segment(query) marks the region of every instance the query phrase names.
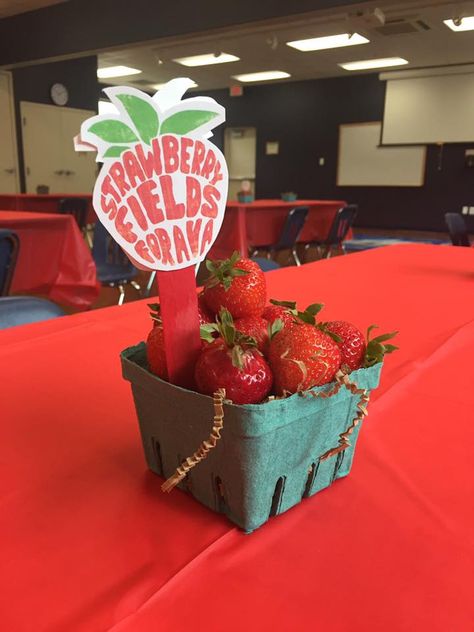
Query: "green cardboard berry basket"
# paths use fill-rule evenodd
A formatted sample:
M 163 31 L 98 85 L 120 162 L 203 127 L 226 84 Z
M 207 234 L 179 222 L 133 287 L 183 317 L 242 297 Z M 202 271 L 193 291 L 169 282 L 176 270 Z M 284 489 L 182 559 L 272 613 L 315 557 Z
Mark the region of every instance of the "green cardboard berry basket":
M 382 363 L 367 369 L 360 369 L 347 376 L 354 388 L 340 387 L 338 392 L 329 397 L 328 393 L 336 390 L 335 384 L 314 388 L 303 396 L 298 394 L 256 405 L 223 404 L 224 421 L 220 440 L 178 485 L 198 501 L 214 511 L 226 514 L 229 519 L 248 533 L 263 525 L 270 517 L 284 512 L 304 499 L 329 486 L 337 479 L 349 475 L 361 424 L 353 421 L 362 418 L 360 394 L 363 390 L 366 403 L 370 391 L 378 386 Z M 131 383 L 146 460 L 150 470 L 168 479 L 183 461 L 195 452 L 204 439 L 209 438 L 214 418 L 213 398 L 167 383 L 148 371 L 145 342 L 123 350 L 121 354 L 123 377 Z M 346 445 L 342 446 L 341 433 L 347 438 Z

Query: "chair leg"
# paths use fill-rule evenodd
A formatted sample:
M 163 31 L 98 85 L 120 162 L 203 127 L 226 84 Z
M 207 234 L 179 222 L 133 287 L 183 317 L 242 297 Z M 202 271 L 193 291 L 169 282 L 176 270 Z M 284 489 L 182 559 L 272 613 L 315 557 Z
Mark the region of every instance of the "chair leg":
M 149 278 L 144 294 L 144 295 L 147 299 L 150 295 L 153 284 L 155 280 L 156 275 L 156 271 L 154 271 L 150 274 Z
M 141 287 L 136 281 L 132 280 L 131 279 L 130 283 L 135 290 L 141 295 Z
M 301 262 L 298 255 L 297 250 L 295 245 L 292 249 L 292 255 L 295 262 L 297 266 L 301 266 Z
M 118 286 L 117 284 L 117 289 L 118 289 L 120 294 L 119 297 L 118 304 L 119 306 L 123 305 L 124 300 L 125 296 L 125 290 L 123 284 L 119 284 Z

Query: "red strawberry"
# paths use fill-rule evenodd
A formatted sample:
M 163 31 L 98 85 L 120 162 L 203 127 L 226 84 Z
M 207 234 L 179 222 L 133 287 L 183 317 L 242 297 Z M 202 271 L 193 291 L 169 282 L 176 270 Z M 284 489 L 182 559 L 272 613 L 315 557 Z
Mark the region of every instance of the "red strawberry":
M 202 291 L 198 296 L 198 309 L 200 326 L 208 323 L 212 323 L 214 319 L 212 315 L 209 311 L 205 303 Z
M 337 336 L 336 343 L 341 351 L 341 366 L 347 366 L 352 371 L 361 367 L 364 357 L 366 349 L 366 344 L 364 336 L 360 330 L 352 324 L 345 321 L 330 321 L 323 324 L 323 329 Z
M 221 332 L 222 338 L 217 339 L 202 351 L 195 368 L 195 378 L 198 391 L 205 394 L 211 395 L 219 388 L 225 388 L 227 397 L 235 404 L 249 404 L 261 402 L 270 392 L 273 381 L 272 371 L 260 352 L 256 349 L 254 340 L 241 334 L 235 330 L 230 312 L 223 309 L 220 313 L 220 319 L 215 327 Z
M 261 317 L 257 316 L 250 316 L 237 319 L 235 322 L 235 327 L 237 331 L 247 336 L 254 338 L 257 344 L 257 348 L 263 353 L 268 352 L 269 337 L 269 333 L 268 329 L 269 325 L 268 321 Z
M 278 301 L 271 299 L 270 301 L 271 305 L 266 306 L 262 313 L 262 317 L 272 324 L 276 319 L 280 319 L 284 325 L 294 322 L 297 314 L 296 306 L 296 302 Z
M 292 393 L 330 382 L 334 379 L 336 373 L 340 366 L 341 356 L 338 346 L 329 336 L 314 325 L 307 323 L 295 323 L 286 327 L 273 337 L 270 344 L 269 361 L 274 374 L 277 394 L 282 394 L 286 391 Z
M 168 381 L 168 376 L 164 346 L 164 337 L 162 325 L 157 321 L 148 335 L 146 349 L 148 362 L 151 372 L 163 379 Z
M 205 285 L 204 294 L 204 299 L 208 308 L 214 313 L 218 313 L 221 307 L 226 309 L 236 318 L 255 315 L 260 316 L 266 301 L 266 284 L 264 274 L 256 263 L 249 259 L 240 258 L 239 253 L 235 252 L 230 259 L 215 262 L 207 261 L 206 266 L 211 274 Z

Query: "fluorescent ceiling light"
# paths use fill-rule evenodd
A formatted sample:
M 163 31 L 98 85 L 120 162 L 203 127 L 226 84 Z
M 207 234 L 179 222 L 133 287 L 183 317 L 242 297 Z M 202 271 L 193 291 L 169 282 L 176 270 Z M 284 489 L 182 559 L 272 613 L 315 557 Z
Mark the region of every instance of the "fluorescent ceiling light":
M 467 17 L 459 18 L 455 20 L 451 19 L 445 20 L 443 21 L 451 30 L 456 31 L 465 31 L 474 30 L 474 16 L 469 16 Z
M 382 68 L 394 66 L 404 65 L 409 63 L 407 60 L 399 57 L 392 57 L 390 58 L 385 58 L 365 60 L 343 63 L 337 64 L 342 68 L 350 71 L 372 69 L 378 68 Z
M 153 84 L 152 83 L 151 88 L 155 90 L 159 90 L 165 85 L 167 84 L 163 83 L 160 83 L 158 84 Z M 192 85 L 188 86 L 191 88 L 199 87 L 197 83 L 193 81 Z
M 125 66 L 113 66 L 101 68 L 97 70 L 97 77 L 102 79 L 119 77 L 138 74 L 142 72 L 141 70 Z
M 221 52 L 218 55 L 213 53 L 193 56 L 174 59 L 172 60 L 175 62 L 188 67 L 194 67 L 233 62 L 241 60 L 237 56 Z
M 357 33 L 352 34 L 347 33 L 342 34 L 313 38 L 287 42 L 287 45 L 291 47 L 304 52 L 309 51 L 323 50 L 361 44 L 369 43 L 369 40 Z
M 254 82 L 272 80 L 287 78 L 291 76 L 289 73 L 282 71 L 264 71 L 262 72 L 258 72 L 245 74 L 235 75 L 232 77 L 235 79 L 242 82 Z

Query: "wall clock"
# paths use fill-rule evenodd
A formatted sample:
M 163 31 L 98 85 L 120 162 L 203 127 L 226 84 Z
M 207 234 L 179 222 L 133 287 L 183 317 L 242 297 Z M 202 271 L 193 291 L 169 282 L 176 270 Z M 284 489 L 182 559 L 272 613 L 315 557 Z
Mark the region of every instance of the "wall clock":
M 64 106 L 68 103 L 69 96 L 67 87 L 60 83 L 56 83 L 51 86 L 50 93 L 51 98 L 54 104 L 60 106 Z

